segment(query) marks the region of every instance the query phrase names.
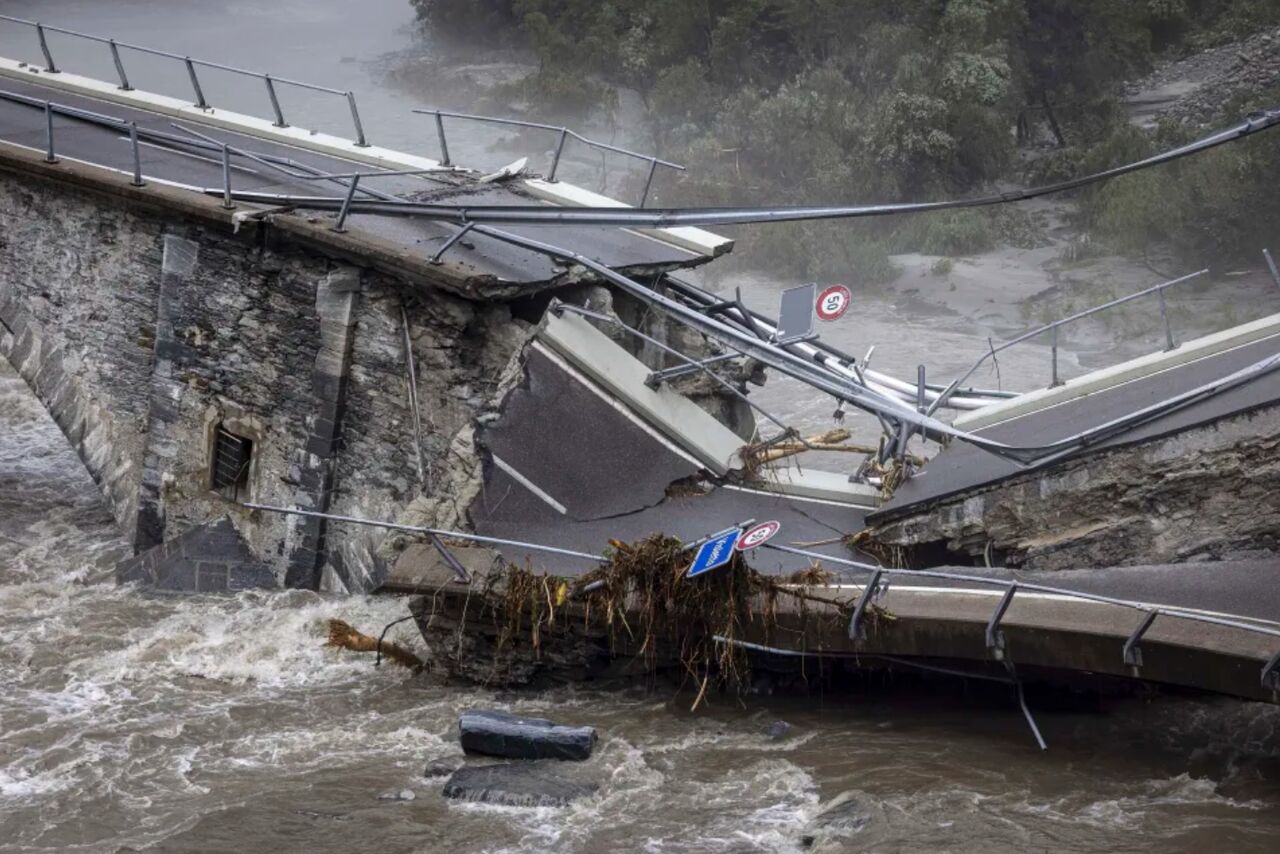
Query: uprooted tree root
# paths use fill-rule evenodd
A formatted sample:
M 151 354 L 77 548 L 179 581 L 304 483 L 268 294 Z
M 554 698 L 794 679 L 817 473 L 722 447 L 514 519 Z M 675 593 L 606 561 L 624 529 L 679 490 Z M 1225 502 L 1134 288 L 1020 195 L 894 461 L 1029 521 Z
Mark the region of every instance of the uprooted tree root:
M 363 634 L 347 623 L 338 619 L 329 619 L 328 624 L 328 638 L 325 645 L 360 652 L 376 652 L 380 650 L 382 655 L 402 666 L 420 673 L 425 667 L 425 663 L 415 654 L 399 644 L 387 641 L 380 641 L 376 638 Z
M 632 545 L 613 541 L 608 563 L 574 581 L 554 575 L 537 575 L 515 566 L 509 567 L 500 582 L 492 580 L 484 596 L 496 633 L 494 673 L 501 668 L 498 658 L 513 646 L 528 641 L 537 657 L 546 641 L 603 632 L 613 655 L 625 655 L 641 664 L 649 676 L 667 667 L 679 668 L 699 687 L 694 709 L 701 703 L 710 685 L 743 689 L 751 683 L 747 648 L 738 643 L 748 637 L 769 639 L 793 631 L 802 645 L 808 628 L 841 631 L 857 598 L 843 600 L 819 596 L 811 589 L 829 582 L 832 576 L 817 565 L 786 578 L 757 574 L 736 552 L 730 564 L 692 579 L 685 576 L 690 554 L 679 540 L 658 534 Z M 784 597 L 793 601 L 799 628 L 783 628 L 778 622 L 778 601 Z M 866 614 L 870 623 L 893 617 L 877 606 Z M 812 619 L 830 620 L 831 626 L 813 626 Z M 821 605 L 821 617 L 811 612 L 810 605 Z

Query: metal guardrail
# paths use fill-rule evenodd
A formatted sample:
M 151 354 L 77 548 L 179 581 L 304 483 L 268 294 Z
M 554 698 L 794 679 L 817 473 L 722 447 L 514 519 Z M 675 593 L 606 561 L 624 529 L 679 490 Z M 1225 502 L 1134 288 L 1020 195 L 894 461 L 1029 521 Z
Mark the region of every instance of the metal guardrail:
M 277 127 L 288 127 L 276 90 L 276 83 L 318 92 L 342 96 L 347 101 L 356 136 L 356 146 L 369 147 L 361 121 L 353 92 L 341 90 L 259 72 L 99 36 L 6 15 L 0 15 L 0 21 L 34 28 L 45 61 L 44 72 L 50 74 L 61 73 L 51 51 L 46 33 L 56 33 L 107 45 L 117 72 L 120 91 L 132 91 L 133 87 L 127 75 L 120 51 L 122 48 L 145 54 L 176 60 L 184 63 L 195 99 L 194 106 L 203 110 L 211 108 L 199 80 L 196 67 L 213 69 L 263 80 Z
M 138 138 L 213 150 L 221 155 L 223 187 L 202 190 L 221 197 L 225 207 L 237 201 L 296 206 L 339 212 L 333 230 L 342 231 L 348 213 L 414 210 L 422 209 L 430 216 L 451 221 L 455 215 L 461 219 L 458 227 L 533 251 L 577 263 L 689 327 L 710 336 L 815 389 L 877 415 L 895 442 L 910 434 L 908 427 L 930 437 L 956 437 L 988 452 L 1028 465 L 1045 463 L 1154 418 L 1280 369 L 1280 355 L 1273 356 L 1240 370 L 1103 424 L 1043 445 L 1011 446 L 951 427 L 919 409 L 930 393 L 922 377 L 914 387 L 907 384 L 910 400 L 882 391 L 861 377 L 862 369 L 850 364 L 849 369 L 858 377 L 853 382 L 830 370 L 828 355 L 816 351 L 804 354 L 777 345 L 743 329 L 710 317 L 710 313 L 659 293 L 578 252 L 466 220 L 469 213 L 489 210 L 483 207 L 470 208 L 414 204 L 392 194 L 358 185 L 361 178 L 379 173 L 351 173 L 351 180 L 283 158 L 239 150 L 185 128 L 188 138 L 140 127 L 124 120 L 23 95 L 0 91 L 0 97 L 128 132 L 133 149 L 135 186 L 142 184 Z M 298 171 L 340 184 L 346 191 L 344 198 L 238 192 L 231 187 L 230 154 L 245 157 L 298 178 Z M 958 380 L 938 396 L 944 401 L 958 388 Z M 373 202 L 355 199 L 356 192 L 375 197 Z M 51 137 L 48 152 L 54 154 Z
M 955 380 L 923 411 L 928 415 L 932 415 L 962 383 L 969 379 L 987 359 L 994 359 L 997 354 L 1017 344 L 1047 333 L 1051 336 L 1051 375 L 1050 388 L 1062 385 L 1058 370 L 1058 329 L 1066 324 L 1154 293 L 1158 295 L 1166 342 L 1166 353 L 1177 348 L 1171 326 L 1164 291 L 1171 287 L 1197 278 L 1210 272 L 1207 268 L 1098 305 L 1033 329 L 999 345 L 990 347 L 962 376 Z
M 870 575 L 851 613 L 847 636 L 854 641 L 865 636 L 865 619 L 868 608 L 888 587 L 887 577 L 931 578 L 1004 588 L 1005 592 L 987 624 L 985 634 L 987 648 L 995 660 L 1004 662 L 1006 650 L 1001 621 L 1019 590 L 1043 593 L 1139 611 L 1143 614 L 1142 620 L 1126 640 L 1121 651 L 1124 664 L 1135 669 L 1142 667 L 1141 640 L 1159 616 L 1186 620 L 1280 638 L 1280 629 L 1241 619 L 1213 615 L 1174 606 L 1163 606 L 1019 580 L 1002 579 L 956 572 L 884 567 L 836 557 L 804 549 L 766 543 L 761 547 L 857 570 Z M 249 509 L 288 515 L 296 515 L 492 545 L 529 549 L 557 555 L 602 562 L 607 556 L 524 541 L 478 535 L 474 533 L 406 525 L 358 517 L 254 503 L 243 503 Z M 1260 678 L 1263 689 L 1280 691 L 1280 654 L 1279 650 L 1262 668 Z
M 864 636 L 864 620 L 867 608 L 889 586 L 886 577 L 929 578 L 1004 588 L 1004 593 L 986 627 L 986 644 L 993 658 L 1004 660 L 1005 643 L 1000 623 L 1019 590 L 1055 595 L 1139 611 L 1144 617 L 1123 644 L 1122 659 L 1125 665 L 1136 669 L 1142 666 L 1140 641 L 1158 617 L 1163 616 L 1225 627 L 1280 638 L 1280 629 L 1241 619 L 1212 615 L 1181 607 L 1156 605 L 1037 583 L 938 570 L 923 570 L 885 567 L 834 557 L 816 552 L 766 542 L 762 547 L 858 570 L 872 576 L 866 584 L 850 618 L 849 637 L 854 640 Z M 1280 691 L 1280 650 L 1262 668 L 1260 678 L 1263 689 Z
M 440 150 L 442 164 L 448 167 L 451 163 L 443 119 L 447 118 L 549 131 L 559 133 L 547 180 L 555 181 L 561 159 L 567 140 L 572 138 L 592 148 L 616 153 L 649 163 L 649 168 L 638 207 L 643 208 L 648 200 L 657 165 L 679 171 L 686 171 L 684 166 L 658 158 L 587 138 L 564 126 L 553 125 L 499 117 L 484 116 L 431 109 L 413 109 L 414 113 L 434 116 Z

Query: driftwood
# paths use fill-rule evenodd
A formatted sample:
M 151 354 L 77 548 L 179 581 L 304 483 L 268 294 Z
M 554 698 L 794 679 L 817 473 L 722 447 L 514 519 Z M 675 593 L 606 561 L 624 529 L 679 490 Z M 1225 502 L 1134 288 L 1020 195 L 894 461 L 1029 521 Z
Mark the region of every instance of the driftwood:
M 380 645 L 382 655 L 402 666 L 418 671 L 425 669 L 425 664 L 416 654 L 396 643 L 385 641 L 363 634 L 344 621 L 336 619 L 329 619 L 329 633 L 326 646 L 341 648 L 359 652 L 378 652 Z

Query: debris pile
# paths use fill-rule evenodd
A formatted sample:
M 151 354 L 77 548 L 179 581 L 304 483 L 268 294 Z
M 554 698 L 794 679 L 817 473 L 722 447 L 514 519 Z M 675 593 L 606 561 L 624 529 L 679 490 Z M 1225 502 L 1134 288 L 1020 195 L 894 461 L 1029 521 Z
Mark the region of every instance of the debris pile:
M 512 685 L 620 677 L 675 675 L 679 683 L 698 686 L 693 708 L 701 704 L 710 687 L 742 691 L 751 684 L 749 647 L 778 643 L 787 648 L 821 650 L 823 637 L 838 637 L 844 630 L 861 590 L 842 587 L 839 597 L 819 592 L 832 576 L 818 565 L 788 578 L 765 576 L 751 569 L 738 553 L 722 568 L 690 579 L 688 547 L 673 537 L 655 535 L 634 544 L 612 541 L 608 560 L 597 569 L 575 579 L 533 573 L 513 565 L 472 581 L 465 589 L 450 585 L 410 604 L 441 671 L 468 681 Z M 874 606 L 866 613 L 871 624 L 888 615 Z

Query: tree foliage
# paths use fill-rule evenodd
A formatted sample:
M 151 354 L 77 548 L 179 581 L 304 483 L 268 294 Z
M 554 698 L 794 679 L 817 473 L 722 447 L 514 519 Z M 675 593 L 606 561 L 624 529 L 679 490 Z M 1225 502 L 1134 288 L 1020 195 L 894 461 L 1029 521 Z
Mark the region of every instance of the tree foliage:
M 1018 143 L 1048 136 L 1066 151 L 1042 169 L 1114 165 L 1122 155 L 1150 148 L 1151 139 L 1127 132 L 1114 96 L 1118 82 L 1145 71 L 1161 53 L 1212 43 L 1280 21 L 1280 4 L 1272 0 L 669 0 L 412 0 L 431 27 L 452 38 L 522 42 L 538 57 L 538 69 L 521 85 L 524 98 L 540 108 L 562 113 L 611 103 L 615 86 L 636 91 L 649 108 L 655 147 L 691 167 L 679 184 L 664 189 L 664 202 L 701 204 L 883 201 L 934 198 L 968 192 L 1009 174 Z M 1160 237 L 1162 194 L 1190 191 L 1166 174 L 1089 196 L 1089 220 L 1101 229 L 1122 236 L 1127 248 Z M 840 234 L 859 245 L 848 250 L 864 260 L 897 244 L 890 224 L 846 226 L 837 231 L 823 227 L 782 229 L 783 246 L 814 246 Z M 988 244 L 999 221 L 986 213 L 960 219 L 932 218 L 910 232 L 928 243 L 963 250 Z M 777 257 L 821 273 L 822 252 L 786 254 L 780 245 Z M 890 276 L 887 262 L 868 265 Z

